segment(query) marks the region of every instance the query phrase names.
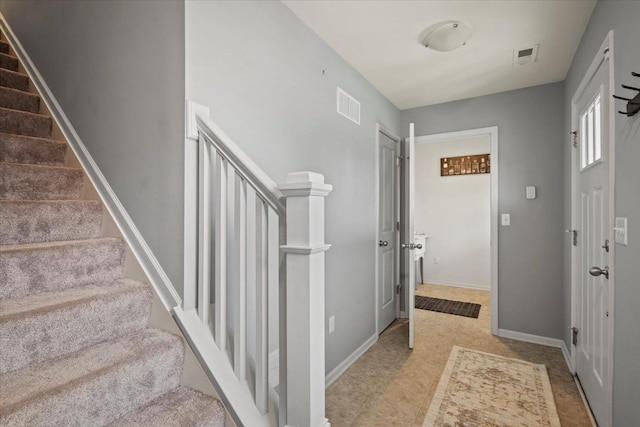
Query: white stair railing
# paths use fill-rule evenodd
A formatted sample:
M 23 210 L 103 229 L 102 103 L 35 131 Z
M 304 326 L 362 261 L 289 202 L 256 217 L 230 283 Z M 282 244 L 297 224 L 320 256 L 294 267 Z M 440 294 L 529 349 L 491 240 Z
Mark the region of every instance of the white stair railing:
M 175 307 L 174 314 L 180 327 L 236 424 L 250 426 L 320 427 L 328 424 L 324 412 L 324 253 L 330 246 L 324 244 L 324 197 L 332 190 L 321 175 L 309 172 L 291 173 L 280 189 L 210 118 L 198 116 L 198 161 L 193 166 L 198 177 L 197 205 L 184 207 L 198 212 L 195 233 L 184 233 L 197 236 L 196 260 L 197 272 L 192 283 L 184 283 L 183 307 Z M 270 376 L 269 351 L 279 356 L 279 374 Z

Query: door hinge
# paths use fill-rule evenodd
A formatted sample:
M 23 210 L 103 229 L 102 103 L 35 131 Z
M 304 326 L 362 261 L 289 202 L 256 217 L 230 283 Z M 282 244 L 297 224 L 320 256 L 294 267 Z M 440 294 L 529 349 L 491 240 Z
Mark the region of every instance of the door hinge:
M 578 246 L 578 231 L 576 230 L 569 230 L 569 229 L 564 232 L 571 233 L 572 237 L 572 245 L 574 246 Z
M 399 166 L 402 160 L 402 156 L 396 156 L 396 166 Z
M 400 293 L 402 286 L 401 284 L 397 284 L 396 287 L 396 294 L 400 294 Z
M 578 146 L 578 131 L 571 131 L 569 133 L 571 137 L 571 141 L 574 148 L 577 148 Z
M 400 223 L 398 220 L 396 223 L 396 230 L 399 231 L 400 229 Z
M 578 343 L 578 334 L 579 332 L 577 327 L 571 327 L 572 335 L 572 343 L 573 345 L 577 345 Z

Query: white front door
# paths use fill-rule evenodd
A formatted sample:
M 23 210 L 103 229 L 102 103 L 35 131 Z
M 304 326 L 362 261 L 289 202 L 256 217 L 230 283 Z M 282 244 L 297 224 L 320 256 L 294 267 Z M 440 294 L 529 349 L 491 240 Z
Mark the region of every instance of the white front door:
M 378 137 L 378 180 L 379 199 L 377 255 L 378 329 L 379 334 L 392 323 L 398 316 L 398 303 L 397 286 L 399 282 L 399 270 L 397 232 L 398 210 L 398 169 L 399 143 L 380 129 Z
M 415 138 L 414 131 L 414 124 L 410 123 L 409 137 L 404 141 L 402 165 L 403 172 L 402 201 L 401 205 L 402 209 L 401 216 L 401 241 L 402 283 L 404 291 L 404 301 L 405 313 L 409 320 L 409 335 L 408 340 L 410 349 L 414 347 L 414 324 L 415 294 L 416 278 L 415 280 L 414 238 L 415 185 L 414 168 Z
M 609 255 L 610 240 L 609 225 L 609 170 L 610 166 L 609 137 L 609 104 L 610 100 L 608 55 L 602 53 L 595 61 L 582 89 L 574 100 L 574 121 L 577 133 L 577 143 L 574 162 L 574 227 L 577 233 L 575 244 L 574 270 L 576 287 L 576 325 L 577 329 L 576 362 L 576 372 L 596 420 L 601 427 L 608 424 L 609 358 L 609 286 L 608 271 L 612 266 Z

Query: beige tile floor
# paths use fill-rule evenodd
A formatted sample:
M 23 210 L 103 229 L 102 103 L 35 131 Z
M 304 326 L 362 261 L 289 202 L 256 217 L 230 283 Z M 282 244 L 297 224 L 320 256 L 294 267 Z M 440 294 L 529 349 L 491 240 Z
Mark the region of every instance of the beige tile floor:
M 432 398 L 452 347 L 455 345 L 543 364 L 547 367 L 562 427 L 591 426 L 590 419 L 571 374 L 559 349 L 495 337 L 490 334 L 489 292 L 442 286 L 421 285 L 416 294 L 462 301 L 480 303 L 482 307 L 479 318 L 475 319 L 415 309 L 415 343 L 413 351 L 407 348 L 408 324 L 405 320 L 395 322 L 379 337 L 379 341 L 355 363 L 326 391 L 326 414 L 333 427 L 354 426 L 422 426 Z

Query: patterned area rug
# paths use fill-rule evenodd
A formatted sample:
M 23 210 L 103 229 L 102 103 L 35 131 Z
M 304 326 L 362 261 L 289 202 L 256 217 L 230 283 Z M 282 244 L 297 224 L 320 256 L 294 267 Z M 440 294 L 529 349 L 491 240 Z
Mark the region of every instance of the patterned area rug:
M 415 308 L 432 311 L 474 318 L 478 318 L 481 306 L 480 304 L 449 300 L 431 297 L 415 296 Z
M 478 427 L 561 427 L 545 365 L 534 364 L 523 361 L 454 346 L 422 427 L 474 426 Z

